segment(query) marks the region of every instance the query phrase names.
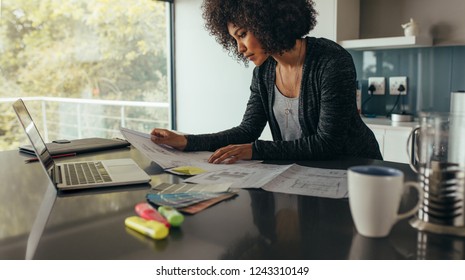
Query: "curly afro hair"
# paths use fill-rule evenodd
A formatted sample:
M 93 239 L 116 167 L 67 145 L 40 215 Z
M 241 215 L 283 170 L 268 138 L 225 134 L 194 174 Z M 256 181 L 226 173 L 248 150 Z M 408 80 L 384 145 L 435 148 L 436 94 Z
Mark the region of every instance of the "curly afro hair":
M 265 52 L 270 54 L 277 53 L 282 53 L 293 48 L 297 39 L 301 38 L 310 32 L 316 24 L 316 19 L 317 13 L 314 8 L 314 4 L 312 0 L 204 0 L 202 7 L 205 26 L 209 31 L 230 55 L 236 58 L 237 61 L 243 61 L 247 66 L 247 59 L 238 51 L 236 41 L 228 32 L 227 24 L 231 23 L 248 31 L 253 33 L 260 42 Z

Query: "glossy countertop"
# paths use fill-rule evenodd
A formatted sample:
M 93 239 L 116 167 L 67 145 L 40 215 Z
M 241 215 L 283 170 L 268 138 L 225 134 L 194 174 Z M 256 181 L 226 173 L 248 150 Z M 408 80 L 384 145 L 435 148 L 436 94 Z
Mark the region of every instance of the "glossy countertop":
M 27 157 L 15 151 L 0 152 L 0 162 L 3 167 L 0 171 L 1 184 L 0 193 L 0 259 L 110 259 L 169 259 L 232 259 L 236 260 L 251 259 L 314 259 L 318 260 L 345 259 L 465 259 L 465 239 L 420 232 L 410 226 L 408 218 L 395 225 L 388 237 L 375 239 L 359 236 L 354 227 L 347 199 L 332 199 L 267 192 L 259 189 L 242 189 L 236 197 L 222 202 L 194 215 L 188 215 L 180 228 L 171 230 L 167 240 L 155 241 L 127 229 L 124 224 L 124 218 L 135 215 L 134 206 L 144 200 L 150 186 L 163 182 L 180 182 L 180 177 L 164 173 L 156 164 L 149 161 L 135 149 L 122 149 L 63 159 L 60 161 L 72 161 L 83 159 L 101 159 L 131 157 L 152 177 L 152 183 L 93 191 L 77 191 L 70 193 L 58 193 L 49 182 L 39 163 L 23 163 Z M 370 164 L 390 166 L 403 170 L 408 181 L 416 178 L 407 165 L 374 160 L 356 159 L 329 161 L 307 161 L 299 164 L 323 168 L 346 169 L 351 165 Z M 414 194 L 407 193 L 401 207 L 408 207 L 415 199 Z

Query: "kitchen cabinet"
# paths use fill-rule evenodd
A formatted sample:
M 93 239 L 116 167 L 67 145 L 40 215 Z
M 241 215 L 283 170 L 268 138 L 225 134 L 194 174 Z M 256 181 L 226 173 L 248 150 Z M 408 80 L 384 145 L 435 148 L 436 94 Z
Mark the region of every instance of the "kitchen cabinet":
M 364 118 L 364 120 L 367 125 L 374 133 L 379 145 L 384 160 L 389 161 L 403 163 L 409 163 L 409 157 L 407 151 L 407 140 L 412 130 L 417 126 L 417 122 L 392 122 L 388 119 L 384 118 L 378 118 L 372 119 L 368 118 Z
M 446 46 L 461 45 L 465 44 L 465 18 L 462 13 L 465 9 L 465 0 L 441 0 L 443 1 L 432 0 L 360 0 L 360 35 L 358 39 L 362 40 L 369 39 L 383 39 L 389 41 L 386 46 L 389 47 L 396 41 L 395 36 L 404 36 L 404 30 L 401 25 L 407 23 L 411 18 L 417 23 L 418 29 L 418 36 L 414 39 L 418 42 L 413 41 L 406 45 L 399 41 L 399 47 L 412 46 L 427 46 L 430 41 L 432 46 Z M 372 44 L 371 41 L 362 41 L 362 43 Z
M 360 15 L 360 0 L 315 0 L 315 8 L 318 13 L 316 28 L 310 32 L 310 35 L 316 37 L 323 37 L 337 42 L 346 49 L 361 50 L 378 49 L 395 48 L 418 47 L 432 46 L 432 39 L 427 36 L 404 36 L 366 39 L 359 39 Z
M 412 48 L 436 46 L 442 46 L 465 45 L 465 18 L 462 14 L 465 7 L 465 0 L 445 0 L 441 1 L 431 0 L 398 0 L 394 1 L 388 0 L 314 0 L 318 14 L 316 28 L 308 35 L 318 37 L 325 37 L 338 43 L 346 49 L 361 50 Z M 419 36 L 405 36 L 401 24 L 407 23 L 411 17 L 419 24 Z

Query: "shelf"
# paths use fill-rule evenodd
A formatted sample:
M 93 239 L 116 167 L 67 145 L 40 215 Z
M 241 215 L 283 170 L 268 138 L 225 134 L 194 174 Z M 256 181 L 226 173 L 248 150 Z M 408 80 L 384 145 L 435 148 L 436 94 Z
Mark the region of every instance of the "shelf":
M 367 39 L 346 40 L 338 42 L 341 46 L 347 49 L 356 50 L 370 50 L 379 49 L 408 48 L 412 48 L 425 47 L 432 46 L 432 38 L 428 37 L 412 36 L 400 36 L 398 37 L 390 37 Z

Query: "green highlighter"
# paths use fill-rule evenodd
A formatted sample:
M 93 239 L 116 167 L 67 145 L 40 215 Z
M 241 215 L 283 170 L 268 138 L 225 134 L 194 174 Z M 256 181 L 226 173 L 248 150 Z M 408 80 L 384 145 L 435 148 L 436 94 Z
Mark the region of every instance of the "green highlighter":
M 158 212 L 167 219 L 171 226 L 178 227 L 182 224 L 184 220 L 184 216 L 174 208 L 173 207 L 165 206 L 161 206 L 158 208 Z

